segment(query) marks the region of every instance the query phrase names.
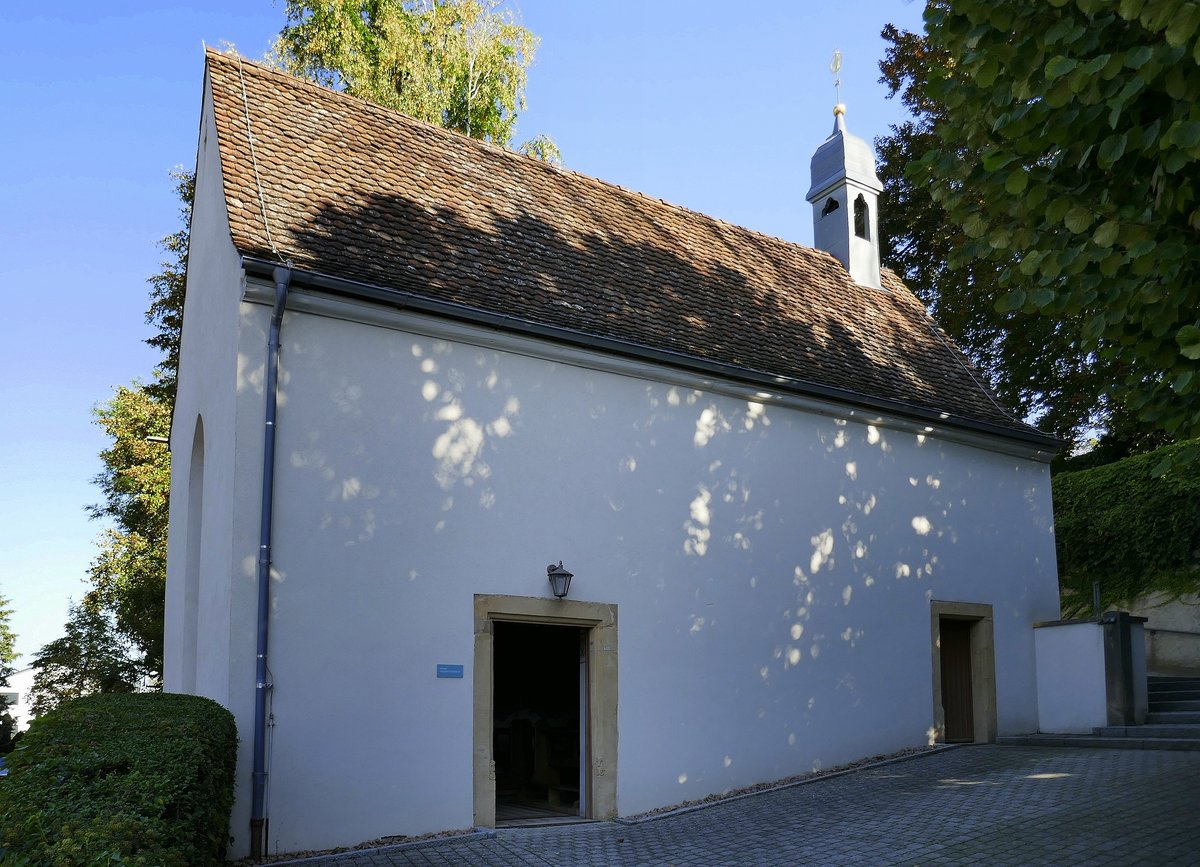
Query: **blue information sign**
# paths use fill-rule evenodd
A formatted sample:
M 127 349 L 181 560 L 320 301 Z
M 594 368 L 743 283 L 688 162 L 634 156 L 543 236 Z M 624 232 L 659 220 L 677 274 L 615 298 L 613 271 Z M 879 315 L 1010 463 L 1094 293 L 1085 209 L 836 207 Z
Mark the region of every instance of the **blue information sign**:
M 460 664 L 437 664 L 437 678 L 464 678 L 464 666 Z

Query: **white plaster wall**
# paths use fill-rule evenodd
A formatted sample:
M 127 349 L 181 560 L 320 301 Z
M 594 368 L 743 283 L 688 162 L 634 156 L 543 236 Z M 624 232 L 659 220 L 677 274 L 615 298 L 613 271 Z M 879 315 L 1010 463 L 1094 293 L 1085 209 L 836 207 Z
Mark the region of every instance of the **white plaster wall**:
M 16 671 L 7 678 L 8 683 L 7 687 L 0 687 L 0 693 L 6 693 L 17 692 L 17 698 L 14 704 L 8 704 L 7 711 L 16 721 L 16 731 L 26 731 L 34 717 L 30 705 L 30 695 L 36 671 L 32 666 Z M 5 710 L 0 706 L 0 711 Z
M 245 370 L 250 364 L 241 342 L 256 337 L 242 328 L 242 317 L 254 318 L 240 301 L 243 290 L 239 256 L 232 244 L 226 213 L 209 85 L 206 78 L 197 155 L 197 183 L 190 238 L 190 252 L 178 389 L 171 437 L 172 459 L 171 520 L 168 543 L 164 685 L 166 691 L 181 691 L 191 679 L 184 673 L 194 671 L 194 692 L 211 698 L 234 711 L 239 727 L 238 798 L 231 829 L 235 839 L 231 854 L 243 854 L 248 843 L 248 799 L 254 677 L 253 606 L 248 637 L 245 628 L 244 598 L 233 604 L 245 546 L 246 524 L 252 524 L 251 537 L 257 540 L 258 492 L 248 495 L 245 473 L 261 473 L 261 446 L 237 440 L 235 425 L 250 411 L 238 407 L 239 395 L 256 391 Z M 189 543 L 188 484 L 197 418 L 204 419 L 204 486 L 198 550 L 200 555 L 197 611 L 192 612 L 184 602 Z M 195 654 L 184 647 L 185 621 L 195 617 L 197 637 Z M 261 408 L 261 378 L 256 397 Z M 265 337 L 258 352 L 265 357 Z
M 1037 658 L 1037 688 L 1040 731 L 1051 733 L 1090 733 L 1094 727 L 1107 725 L 1107 707 L 1103 627 L 1094 621 L 1040 626 L 1034 630 Z
M 875 190 L 850 180 L 844 180 L 813 199 L 814 247 L 830 253 L 844 265 L 858 284 L 880 288 L 881 284 L 878 237 L 878 194 Z M 854 227 L 854 203 L 861 194 L 868 208 L 867 238 L 858 237 Z M 840 207 L 824 216 L 822 212 L 830 199 L 837 201 Z
M 237 361 L 238 307 L 241 291 L 239 258 L 230 240 L 209 87 L 206 77 L 197 158 L 197 182 L 191 226 L 188 277 L 180 358 L 179 384 L 172 429 L 172 500 L 168 553 L 167 618 L 164 682 L 168 691 L 182 688 L 185 667 L 197 667 L 197 691 L 223 702 L 226 698 L 223 642 L 212 640 L 214 633 L 228 630 L 228 602 L 222 603 L 221 587 L 228 584 L 229 531 L 234 498 L 230 483 L 233 458 L 234 387 Z M 204 514 L 201 520 L 202 545 L 201 593 L 199 643 L 204 649 L 196 659 L 186 658 L 182 644 L 184 619 L 192 614 L 185 610 L 183 595 L 188 543 L 188 481 L 191 469 L 192 446 L 198 418 L 203 418 L 205 445 Z
M 1058 617 L 1049 479 L 1045 465 L 952 443 L 652 381 L 312 315 L 290 313 L 285 320 L 279 435 L 271 647 L 275 718 L 271 776 L 271 847 L 284 851 L 468 826 L 472 823 L 471 730 L 472 598 L 475 593 L 547 596 L 546 564 L 560 559 L 576 574 L 571 597 L 619 605 L 619 811 L 626 814 L 928 741 L 932 720 L 930 599 L 994 604 L 999 732 L 1031 731 L 1039 720 L 1032 622 Z M 259 447 L 251 418 L 262 397 L 239 379 L 239 486 L 247 514 L 258 495 L 240 481 Z M 243 316 L 243 353 L 259 339 L 268 312 L 259 306 Z M 436 663 L 463 663 L 466 679 L 436 680 Z M 253 562 L 254 538 L 237 537 L 234 560 Z M 247 616 L 235 589 L 233 636 Z M 253 668 L 253 635 L 247 653 L 230 662 Z

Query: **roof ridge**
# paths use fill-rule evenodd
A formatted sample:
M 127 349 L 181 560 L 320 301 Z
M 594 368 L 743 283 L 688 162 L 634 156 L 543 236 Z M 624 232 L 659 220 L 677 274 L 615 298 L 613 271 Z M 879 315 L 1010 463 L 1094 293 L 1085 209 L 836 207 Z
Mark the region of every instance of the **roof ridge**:
M 284 69 L 273 67 L 263 62 L 224 52 L 214 46 L 206 46 L 206 57 L 213 57 L 225 62 L 239 64 L 252 67 L 261 72 L 282 78 L 289 85 L 313 90 L 324 96 L 356 102 L 373 112 L 399 116 L 407 121 L 437 133 L 464 139 L 500 152 L 510 152 L 504 147 L 479 139 L 475 139 L 438 125 L 419 119 L 400 111 L 342 91 L 292 73 Z
M 354 101 L 375 112 L 397 117 L 448 139 L 484 149 L 513 159 L 522 160 L 546 170 L 574 177 L 643 200 L 659 203 L 671 209 L 712 224 L 771 241 L 806 252 L 832 256 L 827 251 L 773 234 L 742 225 L 660 197 L 564 166 L 556 166 L 510 148 L 477 138 L 419 119 L 400 111 L 293 74 L 283 69 L 274 68 L 263 63 L 223 52 L 212 46 L 207 46 L 205 54 L 232 63 L 237 61 L 263 72 L 282 77 L 291 85 L 314 89 L 323 96 Z

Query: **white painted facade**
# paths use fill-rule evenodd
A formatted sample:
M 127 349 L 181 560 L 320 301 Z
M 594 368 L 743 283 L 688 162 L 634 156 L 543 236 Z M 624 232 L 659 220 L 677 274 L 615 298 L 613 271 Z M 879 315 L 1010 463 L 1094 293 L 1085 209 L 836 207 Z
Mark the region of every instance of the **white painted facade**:
M 1111 725 L 1140 725 L 1145 722 L 1148 709 L 1147 656 L 1145 629 L 1140 621 L 1128 622 L 1128 672 L 1122 673 L 1122 651 L 1112 640 L 1121 633 L 1117 625 L 1101 619 L 1040 623 L 1034 629 L 1038 671 L 1039 731 L 1047 733 L 1090 734 L 1096 728 Z M 1126 681 L 1132 694 L 1123 694 L 1122 681 Z M 1116 630 L 1106 643 L 1106 630 Z
M 1048 465 L 999 438 L 943 431 L 698 376 L 312 293 L 294 289 L 282 326 L 270 633 L 269 852 L 331 847 L 384 836 L 472 826 L 473 598 L 477 594 L 547 597 L 546 563 L 562 561 L 575 575 L 569 598 L 616 605 L 619 624 L 618 723 L 617 810 L 624 815 L 931 741 L 934 726 L 930 626 L 932 600 L 993 605 L 997 731 L 1005 735 L 1037 729 L 1038 705 L 1033 624 L 1059 616 Z M 241 739 L 231 858 L 247 854 L 254 681 L 256 569 L 260 507 L 268 287 L 245 280 L 228 234 L 209 100 L 203 118 L 179 393 L 172 434 L 173 462 L 165 688 L 208 695 L 235 712 Z M 465 666 L 462 680 L 435 678 L 439 662 Z
M 30 705 L 31 692 L 36 669 L 32 667 L 27 667 L 16 671 L 7 678 L 7 686 L 0 686 L 0 698 L 7 703 L 7 711 L 16 721 L 15 731 L 20 732 L 27 730 L 31 721 L 34 717 Z
M 848 132 L 845 123 L 845 106 L 839 105 L 834 109 L 835 121 L 832 133 L 815 151 L 810 167 L 812 182 L 805 199 L 813 206 L 814 246 L 832 253 L 859 284 L 882 289 L 878 226 L 878 197 L 883 188 L 876 173 L 874 153 L 867 141 Z
M 618 605 L 620 623 L 618 806 L 626 814 L 925 742 L 934 718 L 930 681 L 929 607 L 931 599 L 991 603 L 995 609 L 998 730 L 1014 734 L 1038 727 L 1032 623 L 1058 615 L 1048 473 L 1045 464 L 904 431 L 793 409 L 753 395 L 586 368 L 573 361 L 490 348 L 486 333 L 449 339 L 432 323 L 400 318 L 392 329 L 303 312 L 285 316 L 278 441 L 271 662 L 273 697 L 270 836 L 284 851 L 471 826 L 471 678 L 473 593 L 546 596 L 545 562 L 562 560 L 576 573 L 571 597 Z M 229 518 L 236 547 L 201 580 L 200 641 L 193 662 L 171 640 L 168 689 L 181 688 L 195 664 L 197 688 L 238 713 L 245 766 L 253 689 L 254 581 L 262 404 L 253 350 L 264 356 L 267 307 L 242 302 L 243 358 L 235 439 L 245 445 L 231 478 L 219 479 L 217 425 L 205 418 L 205 528 Z M 191 418 L 180 400 L 175 472 L 187 477 Z M 435 679 L 438 662 L 466 665 L 463 681 Z
M 1051 733 L 1091 733 L 1093 728 L 1108 725 L 1104 638 L 1104 626 L 1094 621 L 1075 622 L 1047 624 L 1034 630 L 1037 656 L 1040 662 L 1038 675 L 1039 731 Z

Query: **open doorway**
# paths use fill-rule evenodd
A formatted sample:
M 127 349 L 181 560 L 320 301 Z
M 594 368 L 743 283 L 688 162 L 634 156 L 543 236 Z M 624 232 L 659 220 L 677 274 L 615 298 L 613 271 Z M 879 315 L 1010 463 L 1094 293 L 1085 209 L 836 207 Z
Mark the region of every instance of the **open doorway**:
M 588 767 L 587 752 L 587 628 L 567 625 L 497 621 L 493 627 L 493 753 L 496 787 L 496 819 L 498 824 L 555 822 L 587 815 L 587 785 L 580 769 Z
M 476 827 L 497 826 L 498 767 L 506 762 L 513 767 L 512 757 L 497 756 L 497 747 L 511 750 L 511 729 L 508 744 L 497 744 L 497 720 L 510 714 L 496 708 L 515 703 L 531 706 L 544 702 L 533 695 L 532 700 L 518 702 L 494 683 L 497 677 L 556 682 L 562 697 L 557 704 L 565 706 L 571 689 L 568 670 L 574 667 L 579 712 L 578 807 L 566 805 L 571 769 L 566 763 L 558 769 L 560 790 L 554 793 L 559 811 L 551 821 L 604 820 L 617 816 L 618 623 L 617 605 L 567 599 L 478 594 L 474 595 L 473 737 L 473 816 Z M 495 663 L 496 652 L 502 643 L 509 643 L 517 661 Z M 521 633 L 504 632 L 512 626 L 532 628 L 523 642 Z M 552 659 L 563 661 L 558 673 L 550 675 Z M 548 653 L 546 642 L 561 641 L 557 652 Z M 572 641 L 583 641 L 585 650 L 580 653 Z M 548 805 L 552 796 L 548 783 L 544 797 Z M 538 632 L 547 628 L 559 628 L 564 632 Z M 537 649 L 531 658 L 528 652 L 531 646 Z M 511 780 L 505 771 L 506 790 Z M 523 644 L 525 663 L 520 662 Z M 565 751 L 560 742 L 559 757 Z

